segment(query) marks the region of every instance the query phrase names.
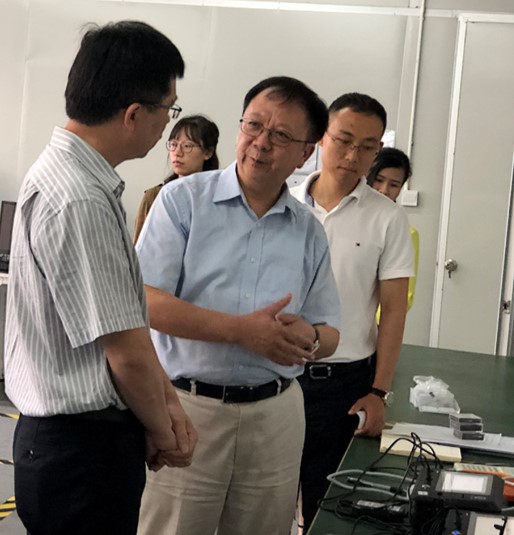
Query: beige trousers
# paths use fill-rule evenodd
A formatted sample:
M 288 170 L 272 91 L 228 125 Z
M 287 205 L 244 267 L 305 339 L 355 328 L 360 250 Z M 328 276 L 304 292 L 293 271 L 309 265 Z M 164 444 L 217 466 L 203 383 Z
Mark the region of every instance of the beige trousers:
M 295 380 L 288 389 L 278 396 L 254 403 L 234 404 L 223 403 L 219 400 L 194 395 L 177 389 L 183 406 L 195 425 L 199 435 L 198 443 L 191 466 L 186 468 L 164 468 L 156 473 L 147 471 L 147 481 L 142 501 L 138 535 L 212 535 L 217 531 L 217 535 L 289 535 L 294 516 L 305 427 L 302 390 Z

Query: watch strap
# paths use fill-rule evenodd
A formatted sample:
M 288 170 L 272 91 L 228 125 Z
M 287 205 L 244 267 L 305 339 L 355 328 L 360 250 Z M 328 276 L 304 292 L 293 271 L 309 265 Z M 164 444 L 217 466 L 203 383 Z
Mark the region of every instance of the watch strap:
M 370 391 L 370 393 L 377 396 L 381 398 L 385 406 L 388 407 L 392 405 L 394 398 L 394 393 L 391 391 L 386 391 L 373 387 L 372 387 Z
M 315 338 L 311 346 L 311 348 L 310 353 L 313 354 L 319 349 L 320 345 L 320 334 L 318 329 L 316 325 L 312 325 L 313 328 L 315 332 Z
M 382 399 L 384 399 L 388 392 L 374 387 L 372 387 L 370 391 L 370 393 L 375 395 L 381 398 Z

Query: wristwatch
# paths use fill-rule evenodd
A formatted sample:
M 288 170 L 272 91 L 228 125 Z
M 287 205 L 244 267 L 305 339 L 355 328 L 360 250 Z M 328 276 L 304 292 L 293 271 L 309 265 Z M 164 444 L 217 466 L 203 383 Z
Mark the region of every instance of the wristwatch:
M 313 328 L 315 332 L 315 338 L 313 342 L 312 343 L 310 350 L 311 355 L 312 355 L 319 349 L 320 345 L 320 336 L 319 331 L 315 325 L 312 325 Z
M 372 387 L 370 393 L 377 396 L 381 398 L 385 406 L 390 407 L 392 404 L 394 400 L 394 393 L 391 391 L 386 391 L 376 388 Z

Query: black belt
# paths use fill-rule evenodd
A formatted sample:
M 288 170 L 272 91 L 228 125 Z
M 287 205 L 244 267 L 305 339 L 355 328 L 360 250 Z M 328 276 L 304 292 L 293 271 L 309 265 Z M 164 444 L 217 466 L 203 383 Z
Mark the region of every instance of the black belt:
M 122 410 L 111 406 L 104 409 L 79 413 L 61 414 L 40 417 L 21 415 L 25 418 L 30 418 L 33 420 L 49 421 L 51 420 L 63 422 L 63 423 L 77 421 L 99 422 L 122 423 L 139 422 L 131 410 Z
M 174 386 L 178 388 L 192 393 L 196 395 L 204 396 L 221 400 L 225 403 L 244 403 L 260 401 L 280 394 L 286 390 L 291 384 L 293 379 L 280 378 L 274 381 L 260 385 L 252 386 L 225 386 L 206 383 L 192 379 L 182 378 L 178 378 L 171 381 Z
M 311 378 L 309 379 L 318 380 L 327 379 L 331 377 L 339 377 L 344 376 L 350 373 L 370 367 L 371 357 L 347 363 L 309 363 L 305 365 L 304 376 Z

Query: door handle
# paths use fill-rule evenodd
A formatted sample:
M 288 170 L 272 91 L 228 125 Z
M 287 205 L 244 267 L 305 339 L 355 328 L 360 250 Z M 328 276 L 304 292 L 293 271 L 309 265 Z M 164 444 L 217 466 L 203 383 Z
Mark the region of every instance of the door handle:
M 444 264 L 444 267 L 447 271 L 450 279 L 453 271 L 457 270 L 458 266 L 458 264 L 455 260 L 451 259 L 447 259 Z

